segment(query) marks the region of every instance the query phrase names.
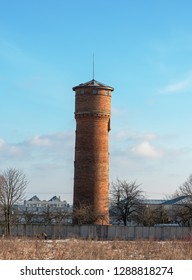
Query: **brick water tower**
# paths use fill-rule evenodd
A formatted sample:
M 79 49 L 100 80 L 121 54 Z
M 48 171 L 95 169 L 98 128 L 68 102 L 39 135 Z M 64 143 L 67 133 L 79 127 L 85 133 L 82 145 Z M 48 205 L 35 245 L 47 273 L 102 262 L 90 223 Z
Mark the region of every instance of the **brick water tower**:
M 77 86 L 73 87 L 73 91 L 75 91 L 75 108 L 76 130 L 75 152 L 74 171 L 74 196 L 73 201 L 74 211 L 85 209 L 87 208 L 90 214 L 87 218 L 86 223 L 102 224 L 109 224 L 109 154 L 108 133 L 110 129 L 111 101 L 111 94 L 114 88 L 103 84 L 93 79 L 87 83 L 83 83 Z M 74 223 L 79 223 L 78 218 L 74 218 Z

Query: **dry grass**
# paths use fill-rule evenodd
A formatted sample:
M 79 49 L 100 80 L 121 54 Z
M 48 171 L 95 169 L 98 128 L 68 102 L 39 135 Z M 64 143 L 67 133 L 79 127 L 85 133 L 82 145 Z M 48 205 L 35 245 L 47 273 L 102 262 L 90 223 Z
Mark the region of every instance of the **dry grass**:
M 76 260 L 102 260 L 121 260 L 126 259 L 133 260 L 159 260 L 157 259 L 166 260 L 192 260 L 192 241 L 160 241 L 162 242 L 154 241 L 105 241 L 83 240 L 76 239 L 56 240 L 43 240 L 11 238 L 12 239 L 0 239 L 0 259 L 7 260 Z

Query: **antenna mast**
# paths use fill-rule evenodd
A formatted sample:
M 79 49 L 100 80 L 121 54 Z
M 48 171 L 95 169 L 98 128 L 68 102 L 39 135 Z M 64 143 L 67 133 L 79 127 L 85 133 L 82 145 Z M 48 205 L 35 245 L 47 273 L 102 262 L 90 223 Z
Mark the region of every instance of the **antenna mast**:
M 94 52 L 93 54 L 93 81 L 94 79 Z

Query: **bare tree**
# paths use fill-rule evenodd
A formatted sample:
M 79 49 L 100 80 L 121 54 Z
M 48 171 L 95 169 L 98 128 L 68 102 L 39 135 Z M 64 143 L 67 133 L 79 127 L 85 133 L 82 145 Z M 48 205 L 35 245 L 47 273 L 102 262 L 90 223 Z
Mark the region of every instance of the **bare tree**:
M 192 199 L 192 173 L 182 185 L 181 184 L 177 193 L 181 195 L 191 196 Z
M 9 234 L 10 236 L 10 231 L 13 215 L 14 217 L 14 205 L 18 203 L 24 199 L 24 194 L 26 187 L 28 183 L 26 179 L 26 177 L 21 170 L 14 168 L 9 168 L 3 172 L 0 177 L 0 206 L 3 212 L 4 216 L 5 230 L 8 236 Z
M 49 205 L 42 211 L 41 216 L 43 219 L 43 223 L 48 224 L 52 224 L 52 223 L 54 220 L 54 214 L 52 210 Z
M 183 225 L 190 226 L 192 225 L 192 173 L 182 185 L 180 185 L 178 189 L 174 195 L 175 198 L 180 197 L 181 199 L 181 200 L 177 202 L 177 207 L 174 207 L 174 214 L 178 222 Z
M 92 205 L 84 204 L 80 204 L 78 208 L 73 209 L 73 223 L 76 224 L 80 224 L 78 225 L 85 224 L 97 224 L 99 221 L 99 224 L 103 224 L 105 221 L 105 219 L 106 213 L 99 213 L 93 210 L 93 209 Z
M 144 226 L 153 226 L 156 224 L 164 224 L 169 222 L 168 212 L 166 208 L 162 205 L 151 206 L 149 205 L 144 205 L 143 208 L 143 212 L 142 210 L 139 216 L 138 214 L 138 223 L 142 224 Z
M 136 221 L 139 215 L 142 213 L 143 209 L 143 205 L 142 201 L 144 198 L 143 192 L 140 188 L 140 184 L 139 186 L 135 181 L 133 182 L 127 182 L 126 180 L 122 181 L 118 179 L 116 181 L 111 183 L 110 198 L 110 209 L 113 214 L 114 218 L 117 222 L 122 222 L 126 226 L 129 220 L 130 221 Z
M 66 208 L 67 209 L 63 209 L 57 208 L 55 214 L 55 222 L 57 225 L 68 224 L 72 223 L 72 213 Z
M 27 223 L 32 223 L 35 217 L 36 216 L 34 212 L 32 211 L 31 211 L 26 210 L 22 212 L 22 215 L 27 225 Z

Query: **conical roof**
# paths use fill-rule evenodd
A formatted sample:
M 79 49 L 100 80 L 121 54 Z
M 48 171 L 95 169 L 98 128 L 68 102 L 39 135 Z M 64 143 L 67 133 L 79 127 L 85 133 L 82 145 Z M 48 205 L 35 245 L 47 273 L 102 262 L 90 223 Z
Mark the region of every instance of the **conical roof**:
M 89 87 L 93 88 L 106 89 L 113 91 L 114 89 L 114 88 L 99 82 L 93 79 L 92 80 L 85 83 L 82 83 L 77 86 L 73 87 L 73 89 L 74 91 L 79 88 L 89 88 Z

